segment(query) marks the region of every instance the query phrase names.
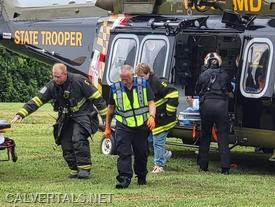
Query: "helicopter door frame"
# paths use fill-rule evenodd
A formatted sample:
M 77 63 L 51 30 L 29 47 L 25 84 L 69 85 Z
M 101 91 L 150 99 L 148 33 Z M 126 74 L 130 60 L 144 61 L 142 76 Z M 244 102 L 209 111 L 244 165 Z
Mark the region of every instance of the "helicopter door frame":
M 167 78 L 166 75 L 167 75 L 169 59 L 169 55 L 171 52 L 171 44 L 168 37 L 164 35 L 158 34 L 160 35 L 154 35 L 150 34 L 145 36 L 144 37 L 141 42 L 140 47 L 138 58 L 138 63 L 145 63 L 149 65 L 151 65 L 150 66 L 158 76 L 159 77 L 163 78 Z M 165 57 L 162 74 L 161 75 L 157 72 L 161 69 L 157 67 L 158 71 L 155 70 L 157 69 L 153 67 L 154 63 L 152 64 L 146 61 L 150 61 L 151 60 L 143 61 L 142 62 L 143 53 L 145 52 L 144 49 L 146 41 L 150 41 L 151 39 L 154 44 L 157 42 L 155 41 L 164 41 L 166 45 L 165 44 L 166 48 Z M 162 50 L 164 47 L 161 48 L 161 49 L 157 51 L 157 52 Z M 154 57 L 156 58 L 152 61 L 155 61 L 157 57 Z M 151 52 L 153 53 L 154 48 Z M 157 56 L 159 53 L 155 55 Z M 156 44 L 155 47 L 153 47 L 156 48 Z M 152 49 L 152 48 L 148 48 L 151 49 Z
M 240 85 L 240 91 L 243 96 L 247 98 L 260 98 L 264 96 L 271 97 L 274 90 L 274 86 L 270 87 L 270 83 L 274 85 L 274 77 L 270 76 L 272 68 L 273 63 L 272 63 L 274 56 L 273 47 L 273 43 L 269 38 L 265 37 L 256 37 L 248 41 L 245 47 L 243 54 L 244 59 L 241 72 Z M 257 89 L 255 85 L 257 84 L 258 80 L 256 80 L 257 73 L 260 74 L 260 69 L 264 70 L 265 67 L 267 70 L 261 73 L 265 73 L 264 87 L 261 90 Z M 268 56 L 268 60 L 264 63 L 260 63 L 261 59 L 267 57 L 264 57 L 265 52 L 269 52 Z M 253 85 L 253 87 L 249 86 L 248 82 Z M 248 80 L 248 76 L 252 78 L 252 80 Z M 254 45 L 257 50 L 253 51 Z M 262 74 L 257 77 L 264 75 Z M 250 55 L 252 57 L 247 57 Z M 267 49 L 264 51 L 262 50 Z
M 134 57 L 133 64 L 130 64 L 133 68 L 142 61 L 142 55 L 144 52 L 143 48 L 145 47 L 145 43 L 149 40 L 153 40 L 157 41 L 164 41 L 160 45 L 159 50 L 156 49 L 155 57 L 153 61 L 158 60 L 156 59 L 162 60 L 163 57 L 164 61 L 163 68 L 158 67 L 163 64 L 159 64 L 153 69 L 160 71 L 160 75 L 156 70 L 156 74 L 162 78 L 169 79 L 169 74 L 171 71 L 171 64 L 173 61 L 173 51 L 175 39 L 175 36 L 170 35 L 169 37 L 164 34 L 147 34 L 145 35 L 141 34 L 126 33 L 128 34 L 122 33 L 124 34 L 115 34 L 110 37 L 110 44 L 108 49 L 109 53 L 107 57 L 107 64 L 106 62 L 107 67 L 104 76 L 107 84 L 110 85 L 115 82 L 119 80 L 118 73 L 118 68 L 122 65 L 127 63 L 126 58 L 124 61 L 123 57 L 118 57 L 118 52 L 122 52 L 126 55 L 130 54 L 125 52 L 125 47 L 124 50 L 119 50 L 116 46 L 119 40 L 125 39 L 130 40 L 134 40 L 136 43 L 136 52 Z M 163 47 L 165 49 L 164 53 L 165 57 L 157 55 L 161 55 Z M 120 58 L 122 61 L 114 61 L 114 58 Z M 144 61 L 142 62 L 149 64 L 148 61 Z
M 108 49 L 110 52 L 108 56 L 108 62 L 107 69 L 105 75 L 106 81 L 108 85 L 110 85 L 115 82 L 118 81 L 119 81 L 118 71 L 121 65 L 126 64 L 130 64 L 128 63 L 127 62 L 127 57 L 117 56 L 118 50 L 123 52 L 124 51 L 127 49 L 126 47 L 122 48 L 118 48 L 118 44 L 117 46 L 119 40 L 134 40 L 136 44 L 136 49 L 134 57 L 134 61 L 132 66 L 135 66 L 137 62 L 138 52 L 139 54 L 140 41 L 137 35 L 133 34 L 116 34 L 113 39 L 114 40 L 108 41 L 111 42 L 110 49 Z M 112 74 L 116 73 L 116 77 L 111 77 Z M 125 55 L 129 55 L 129 53 L 125 53 Z M 117 58 L 117 60 L 116 61 L 113 59 Z M 116 69 L 115 70 L 115 71 L 112 70 Z
M 275 70 L 274 65 L 275 61 L 273 61 L 275 55 L 274 50 L 275 36 L 267 35 L 263 35 L 259 36 L 257 33 L 257 36 L 249 36 L 249 40 L 244 37 L 244 43 L 241 56 L 243 60 L 241 68 L 241 72 L 239 80 L 238 79 L 239 84 L 237 92 L 239 94 L 236 100 L 236 108 L 235 110 L 237 119 L 236 125 L 234 129 L 237 142 L 243 145 L 267 148 L 275 148 L 275 132 L 272 128 L 272 124 L 266 125 L 264 124 L 272 118 L 272 114 L 268 113 L 261 109 L 274 105 L 273 96 L 275 88 L 274 87 L 275 76 L 274 71 Z M 262 74 L 265 78 L 263 84 L 260 84 L 260 77 Z M 256 81 L 258 81 L 258 85 L 256 85 Z M 264 87 L 258 87 L 261 85 Z

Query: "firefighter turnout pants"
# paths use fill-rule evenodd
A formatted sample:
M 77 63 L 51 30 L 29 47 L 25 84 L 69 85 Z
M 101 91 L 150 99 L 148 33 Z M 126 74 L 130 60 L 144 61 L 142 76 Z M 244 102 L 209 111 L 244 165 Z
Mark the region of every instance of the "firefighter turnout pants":
M 230 168 L 230 155 L 228 135 L 229 131 L 228 103 L 228 99 L 208 99 L 206 98 L 203 103 L 202 102 L 200 106 L 201 124 L 201 136 L 199 140 L 199 149 L 198 164 L 202 170 L 208 170 L 209 155 L 210 141 L 211 143 L 212 127 L 215 125 L 218 135 L 218 147 L 221 160 L 221 168 Z
M 130 127 L 126 126 L 119 122 L 117 122 L 116 125 L 115 135 L 117 150 L 118 157 L 117 164 L 118 173 L 117 180 L 119 181 L 122 179 L 127 178 L 131 179 L 133 177 L 132 164 L 132 154 L 134 154 L 134 171 L 137 177 L 146 177 L 147 173 L 148 173 L 147 168 L 148 144 L 147 142 L 149 134 L 149 130 L 145 124 L 139 127 Z
M 88 141 L 89 135 L 87 131 L 87 130 L 78 123 L 71 119 L 66 121 L 63 128 L 61 135 L 61 145 L 63 153 L 63 156 L 68 165 L 71 170 L 78 170 L 79 168 L 87 170 L 91 170 L 91 157 L 90 153 L 89 140 Z

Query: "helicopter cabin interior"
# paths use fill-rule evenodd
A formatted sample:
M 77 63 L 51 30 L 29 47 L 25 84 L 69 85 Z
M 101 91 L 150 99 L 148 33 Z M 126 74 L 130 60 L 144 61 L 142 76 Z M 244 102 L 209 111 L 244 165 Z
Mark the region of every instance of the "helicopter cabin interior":
M 222 59 L 222 67 L 225 69 L 234 77 L 236 76 L 237 69 L 236 61 L 239 56 L 241 46 L 241 42 L 240 38 L 236 35 L 209 35 L 187 34 L 178 34 L 176 37 L 176 41 L 174 55 L 174 65 L 171 72 L 170 81 L 172 83 L 179 89 L 180 94 L 180 103 L 184 103 L 186 101 L 182 99 L 186 96 L 195 96 L 195 85 L 198 78 L 202 70 L 202 66 L 204 65 L 204 57 L 210 52 L 216 52 L 221 55 Z M 234 111 L 233 100 L 230 103 L 230 111 Z M 184 104 L 179 105 L 179 111 L 183 111 Z

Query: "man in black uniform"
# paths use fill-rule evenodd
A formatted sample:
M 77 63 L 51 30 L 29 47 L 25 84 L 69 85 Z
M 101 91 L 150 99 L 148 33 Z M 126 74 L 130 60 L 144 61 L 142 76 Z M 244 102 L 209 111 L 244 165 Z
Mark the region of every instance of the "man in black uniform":
M 205 59 L 206 70 L 202 72 L 197 82 L 196 88 L 196 92 L 200 98 L 201 131 L 201 137 L 199 141 L 199 147 L 198 164 L 201 170 L 208 171 L 209 153 L 209 149 L 210 145 L 212 128 L 215 123 L 215 127 L 216 126 L 218 134 L 218 143 L 219 151 L 221 158 L 221 173 L 225 174 L 229 174 L 230 164 L 230 156 L 228 136 L 229 129 L 228 108 L 228 87 L 230 84 L 230 77 L 228 73 L 220 67 L 222 63 L 221 57 L 216 53 L 209 53 Z
M 98 91 L 88 79 L 80 75 L 74 74 L 68 74 L 66 66 L 60 63 L 56 63 L 53 67 L 52 71 L 53 79 L 49 82 L 39 91 L 39 95 L 33 98 L 23 106 L 23 108 L 18 111 L 12 121 L 14 123 L 21 120 L 35 111 L 44 104 L 51 100 L 54 102 L 54 110 L 58 112 L 58 117 L 57 122 L 54 126 L 54 135 L 56 144 L 61 145 L 64 159 L 65 159 L 71 171 L 69 178 L 89 178 L 91 166 L 91 158 L 88 138 L 98 130 L 98 120 L 97 113 L 93 105 L 95 105 L 99 113 L 104 120 L 107 110 L 106 103 Z
M 133 175 L 132 168 L 132 149 L 134 153 L 134 171 L 137 176 L 139 185 L 146 185 L 147 165 L 147 138 L 150 132 L 155 126 L 155 112 L 154 95 L 151 88 L 143 78 L 137 77 L 133 77 L 132 69 L 130 65 L 122 65 L 120 75 L 121 81 L 115 83 L 111 86 L 111 90 L 106 121 L 106 128 L 104 133 L 106 138 L 110 138 L 111 134 L 110 124 L 112 114 L 115 113 L 114 117 L 116 120 L 115 136 L 118 156 L 117 164 L 118 172 L 116 188 L 127 188 L 131 181 Z

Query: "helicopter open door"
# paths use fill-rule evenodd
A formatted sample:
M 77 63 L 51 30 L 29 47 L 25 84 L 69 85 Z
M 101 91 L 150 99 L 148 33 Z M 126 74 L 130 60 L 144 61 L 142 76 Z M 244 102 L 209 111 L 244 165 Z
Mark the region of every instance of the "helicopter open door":
M 248 143 L 253 146 L 259 146 L 269 148 L 275 148 L 275 113 L 274 106 L 275 108 L 274 91 L 275 75 L 274 48 L 275 36 L 266 36 L 262 35 L 261 37 L 247 38 L 244 43 L 242 58 L 243 62 L 238 86 L 236 108 L 236 124 L 235 133 L 239 142 L 243 144 Z

